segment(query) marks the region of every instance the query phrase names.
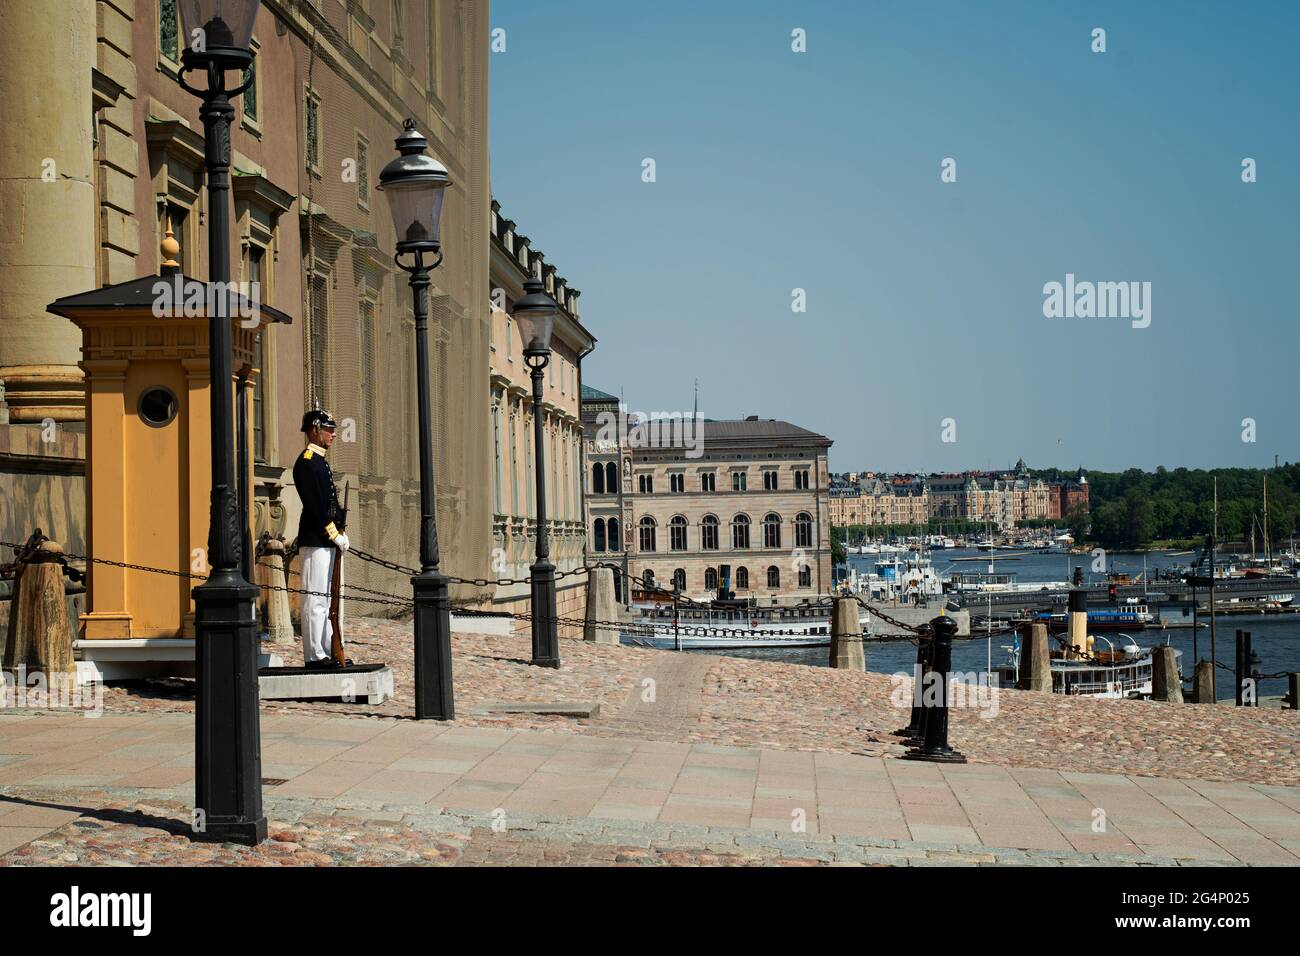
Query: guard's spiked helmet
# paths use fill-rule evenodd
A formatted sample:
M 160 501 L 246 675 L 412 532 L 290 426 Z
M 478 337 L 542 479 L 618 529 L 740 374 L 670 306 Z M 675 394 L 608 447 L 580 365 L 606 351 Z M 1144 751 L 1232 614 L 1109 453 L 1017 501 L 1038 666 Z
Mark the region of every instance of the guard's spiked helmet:
M 337 423 L 330 413 L 320 409 L 315 409 L 305 413 L 302 420 L 301 431 L 307 434 L 315 425 L 328 429 L 337 429 Z

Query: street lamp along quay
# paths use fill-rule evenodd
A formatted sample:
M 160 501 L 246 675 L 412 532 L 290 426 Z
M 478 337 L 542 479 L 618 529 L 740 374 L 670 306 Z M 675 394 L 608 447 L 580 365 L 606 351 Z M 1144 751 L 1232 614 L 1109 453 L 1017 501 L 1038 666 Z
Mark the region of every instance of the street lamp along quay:
M 544 432 L 542 414 L 543 375 L 551 355 L 550 342 L 559 305 L 546 291 L 544 282 L 536 277 L 524 281 L 524 295 L 515 303 L 513 314 L 523 340 L 525 361 L 531 370 L 533 401 L 537 512 L 536 559 L 531 569 L 532 665 L 559 668 L 558 623 L 554 565 L 549 561 L 549 537 L 547 525 Z
M 383 168 L 376 188 L 388 198 L 397 237 L 395 263 L 408 274 L 413 297 L 416 342 L 421 510 L 420 539 L 420 573 L 411 578 L 414 593 L 415 687 L 416 719 L 454 720 L 448 580 L 439 570 L 428 344 L 428 294 L 431 271 L 443 261 L 440 246 L 440 220 L 445 192 L 451 181 L 445 167 L 425 152 L 428 142 L 418 131 L 414 119 L 407 119 L 395 143 L 400 155 Z M 411 256 L 410 264 L 403 264 L 403 255 Z
M 195 818 L 192 834 L 196 840 L 254 845 L 267 839 L 267 822 L 262 810 L 258 676 L 257 589 L 245 579 L 242 569 L 242 538 L 235 484 L 231 318 L 228 295 L 209 296 L 210 406 L 212 482 L 208 547 L 209 578 L 192 592 L 195 604 L 196 749 Z M 230 125 L 235 113 L 230 99 L 241 94 L 252 80 L 251 34 L 261 0 L 179 0 L 181 20 L 186 39 L 178 81 L 183 88 L 201 99 L 209 205 L 209 281 L 227 289 L 230 281 Z M 248 71 L 248 78 L 237 89 L 226 89 L 226 72 L 232 70 Z M 185 82 L 185 74 L 192 71 L 206 76 L 206 87 L 196 89 Z

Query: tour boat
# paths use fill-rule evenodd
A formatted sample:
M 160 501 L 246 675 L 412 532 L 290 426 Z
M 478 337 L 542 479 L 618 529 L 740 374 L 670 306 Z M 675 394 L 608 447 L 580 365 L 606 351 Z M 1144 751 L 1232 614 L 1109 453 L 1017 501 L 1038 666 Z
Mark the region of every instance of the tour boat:
M 665 649 L 711 650 L 749 648 L 801 648 L 830 647 L 830 620 L 825 607 L 800 606 L 738 607 L 681 607 L 677 613 L 677 635 L 672 631 L 673 615 L 671 608 L 633 605 L 638 616 L 627 620 L 628 628 L 621 633 L 621 642 L 627 645 Z M 861 611 L 860 623 L 864 634 L 870 631 L 870 617 Z M 654 625 L 654 631 L 640 631 L 637 624 Z
M 1099 639 L 1110 645 L 1107 650 L 1097 651 L 1094 646 L 1087 658 L 1071 658 L 1064 652 L 1053 652 L 1050 662 L 1053 692 L 1064 695 L 1106 698 L 1149 698 L 1152 692 L 1153 676 L 1153 648 L 1142 649 L 1125 634 L 1118 636 L 1120 643 L 1117 647 L 1104 637 Z M 1005 686 L 1015 686 L 1018 680 L 1021 651 L 1018 637 L 1015 644 L 1003 646 L 1009 653 L 1008 661 L 997 670 L 1000 683 Z M 1174 649 L 1175 659 L 1181 658 L 1181 651 Z

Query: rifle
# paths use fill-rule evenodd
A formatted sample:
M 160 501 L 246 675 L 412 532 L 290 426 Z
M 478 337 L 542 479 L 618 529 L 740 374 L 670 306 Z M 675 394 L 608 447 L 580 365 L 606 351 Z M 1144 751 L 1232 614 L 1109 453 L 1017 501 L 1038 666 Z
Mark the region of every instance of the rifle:
M 340 598 L 343 560 L 345 553 L 339 549 L 332 568 L 329 619 L 331 626 L 331 656 L 339 667 L 346 666 L 343 637 L 340 624 Z M 341 516 L 337 524 L 340 532 L 345 532 L 346 526 L 347 505 L 350 491 L 350 483 L 345 483 L 345 498 Z

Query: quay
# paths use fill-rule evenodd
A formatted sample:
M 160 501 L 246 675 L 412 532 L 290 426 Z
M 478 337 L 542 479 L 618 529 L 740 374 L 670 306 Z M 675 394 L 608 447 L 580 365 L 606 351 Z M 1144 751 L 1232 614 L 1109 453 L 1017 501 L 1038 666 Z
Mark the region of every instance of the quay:
M 356 623 L 353 647 L 393 664 L 395 696 L 378 705 L 264 700 L 262 704 L 262 775 L 272 839 L 257 848 L 192 843 L 186 832 L 194 769 L 193 697 L 182 681 L 107 686 L 100 718 L 31 710 L 0 713 L 0 865 L 58 863 L 289 865 L 617 863 L 628 865 L 880 864 L 1049 865 L 1300 864 L 1300 712 L 1093 699 L 999 690 L 994 713 L 968 706 L 951 711 L 951 739 L 971 760 L 964 766 L 900 761 L 907 743 L 892 733 L 908 716 L 892 698 L 900 684 L 888 675 L 704 655 L 682 655 L 566 639 L 563 668 L 542 670 L 525 664 L 527 637 L 458 633 L 453 638 L 459 717 L 446 724 L 410 721 L 414 676 L 408 626 L 367 618 Z M 570 701 L 587 705 L 563 715 L 505 706 L 511 702 Z M 1093 829 L 1098 806 L 1107 814 L 1104 833 Z

